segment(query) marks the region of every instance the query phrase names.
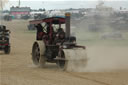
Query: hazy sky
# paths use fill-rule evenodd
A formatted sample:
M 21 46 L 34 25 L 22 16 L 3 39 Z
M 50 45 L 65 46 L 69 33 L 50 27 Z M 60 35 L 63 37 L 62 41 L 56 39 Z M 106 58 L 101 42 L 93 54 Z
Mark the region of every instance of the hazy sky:
M 94 8 L 98 2 L 98 1 L 102 1 L 100 0 L 21 0 L 21 7 L 25 6 L 30 7 L 33 9 L 45 8 L 46 9 L 58 9 L 73 8 L 92 8 L 92 7 Z M 115 7 L 113 8 L 119 9 L 120 7 L 127 8 L 128 10 L 128 0 L 102 0 L 105 1 L 105 5 L 108 6 Z M 18 4 L 18 0 L 9 0 L 9 1 L 4 8 L 5 9 L 9 9 L 9 7 L 13 6 L 17 6 Z

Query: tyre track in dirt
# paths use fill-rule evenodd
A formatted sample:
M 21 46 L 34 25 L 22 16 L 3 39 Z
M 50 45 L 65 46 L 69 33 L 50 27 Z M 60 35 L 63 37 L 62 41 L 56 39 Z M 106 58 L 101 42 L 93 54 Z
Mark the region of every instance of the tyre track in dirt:
M 92 79 L 84 76 L 78 75 L 74 73 L 70 72 L 67 72 L 69 75 L 77 78 L 88 80 L 99 84 L 106 85 L 112 85 L 107 83 L 101 81 L 95 80 L 97 79 Z

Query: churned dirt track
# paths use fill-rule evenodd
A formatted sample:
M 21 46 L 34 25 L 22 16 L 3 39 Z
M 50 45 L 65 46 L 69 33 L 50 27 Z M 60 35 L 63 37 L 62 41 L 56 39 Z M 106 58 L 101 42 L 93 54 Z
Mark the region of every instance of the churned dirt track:
M 79 72 L 64 72 L 58 69 L 58 67 L 54 64 L 50 64 L 45 67 L 47 68 L 37 68 L 37 67 L 33 65 L 31 58 L 31 49 L 33 42 L 35 39 L 35 35 L 30 33 L 27 33 L 26 29 L 27 23 L 27 21 L 21 21 L 23 22 L 17 21 L 14 21 L 10 22 L 5 22 L 6 26 L 11 30 L 11 44 L 12 48 L 11 53 L 10 55 L 6 55 L 2 52 L 0 52 L 0 85 L 128 85 L 128 70 L 122 70 L 122 69 L 119 71 L 105 72 L 101 70 L 103 72 L 95 72 L 97 71 L 96 68 L 104 62 L 107 63 L 104 61 L 100 63 L 99 62 L 100 59 L 98 59 L 98 61 L 97 63 L 95 59 L 94 57 L 92 61 L 88 63 L 95 62 L 95 64 L 89 64 L 89 66 L 95 67 L 93 66 L 96 65 L 96 67 L 94 68 L 87 67 L 87 72 L 77 73 Z M 88 51 L 89 55 L 88 56 L 98 56 L 101 54 L 98 54 L 96 55 L 96 52 L 102 52 L 101 55 L 103 56 L 109 56 L 109 51 L 112 51 L 118 49 L 118 47 L 110 49 L 106 48 L 106 51 L 109 50 L 106 54 L 104 54 L 103 47 L 99 47 L 98 50 L 96 48 L 90 47 Z M 120 51 L 120 55 L 127 57 L 128 55 L 126 55 L 127 53 L 128 48 L 126 47 L 121 47 L 119 48 L 123 51 L 122 53 L 119 49 L 117 52 L 117 56 L 118 54 L 119 50 Z M 127 65 L 128 65 L 127 63 L 125 67 L 123 63 L 123 65 L 125 69 Z M 127 60 L 123 62 L 125 62 L 128 61 L 128 60 L 124 59 Z M 123 66 L 120 63 L 121 67 Z M 102 67 L 104 66 L 100 66 L 99 68 Z M 96 57 L 99 58 L 100 58 L 101 57 Z M 94 72 L 89 72 L 92 71 Z

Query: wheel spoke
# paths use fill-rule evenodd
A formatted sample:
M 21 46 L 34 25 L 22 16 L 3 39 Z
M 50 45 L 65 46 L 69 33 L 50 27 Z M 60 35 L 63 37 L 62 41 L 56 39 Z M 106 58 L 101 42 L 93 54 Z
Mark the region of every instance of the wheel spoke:
M 65 60 L 58 60 L 58 64 L 61 69 L 63 69 L 65 66 Z M 62 50 L 59 55 L 60 58 L 65 58 L 64 53 Z
M 45 46 L 44 48 L 42 44 L 44 44 L 42 42 L 38 42 L 37 44 L 37 42 L 33 44 L 32 53 L 32 59 L 35 65 L 43 67 L 41 66 L 44 66 L 45 62 L 44 57 L 40 55 L 44 54 L 43 53 L 42 49 L 45 49 Z
M 36 61 L 39 63 L 40 55 L 40 50 L 38 45 L 36 45 L 35 54 Z

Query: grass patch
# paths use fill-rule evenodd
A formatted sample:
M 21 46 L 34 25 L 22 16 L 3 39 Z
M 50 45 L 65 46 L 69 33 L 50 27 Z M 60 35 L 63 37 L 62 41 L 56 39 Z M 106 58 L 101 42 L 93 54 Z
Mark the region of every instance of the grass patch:
M 101 34 L 103 33 L 99 32 L 91 32 L 85 31 L 87 32 L 83 31 L 80 31 L 76 33 L 77 41 L 79 44 L 90 46 L 91 45 L 103 45 L 118 46 L 128 46 L 128 32 L 122 32 L 123 38 L 124 39 L 101 39 Z

